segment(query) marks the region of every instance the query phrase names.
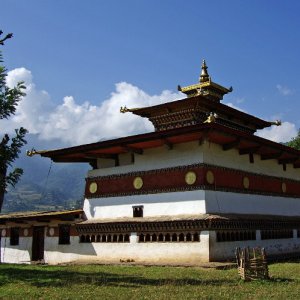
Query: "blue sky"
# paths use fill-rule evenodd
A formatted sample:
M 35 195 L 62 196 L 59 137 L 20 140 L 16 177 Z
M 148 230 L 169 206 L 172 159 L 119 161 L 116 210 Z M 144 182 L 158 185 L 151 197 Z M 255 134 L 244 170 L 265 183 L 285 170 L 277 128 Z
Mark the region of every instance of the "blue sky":
M 181 0 L 124 1 L 34 0 L 0 0 L 0 27 L 5 33 L 14 32 L 14 37 L 2 49 L 7 69 L 16 71 L 8 76 L 12 83 L 21 78 L 28 84 L 28 97 L 14 119 L 4 125 L 7 130 L 22 123 L 33 133 L 45 140 L 56 140 L 71 144 L 90 142 L 104 138 L 136 133 L 145 130 L 151 130 L 148 124 L 141 123 L 132 117 L 117 114 L 120 105 L 142 106 L 181 98 L 176 89 L 178 84 L 185 85 L 197 82 L 202 59 L 206 59 L 212 80 L 227 87 L 233 86 L 234 91 L 224 98 L 223 102 L 265 119 L 283 119 L 284 125 L 280 130 L 264 133 L 274 140 L 286 140 L 295 135 L 300 125 L 299 111 L 300 77 L 300 17 L 300 1 L 258 0 L 203 1 Z M 97 126 L 89 124 L 98 122 Z

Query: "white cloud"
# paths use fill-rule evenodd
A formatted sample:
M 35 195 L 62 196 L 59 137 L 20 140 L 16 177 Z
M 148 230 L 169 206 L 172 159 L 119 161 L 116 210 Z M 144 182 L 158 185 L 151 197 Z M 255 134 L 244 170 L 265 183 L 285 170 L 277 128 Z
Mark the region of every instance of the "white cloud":
M 1 122 L 1 127 L 6 131 L 10 132 L 15 128 L 22 126 L 28 129 L 30 133 L 38 134 L 40 138 L 46 140 L 59 139 L 65 143 L 74 145 L 78 144 L 94 142 L 106 138 L 117 137 L 140 133 L 153 130 L 153 126 L 147 119 L 136 116 L 130 113 L 120 114 L 120 107 L 125 105 L 129 108 L 149 106 L 177 99 L 183 98 L 182 93 L 176 93 L 166 90 L 159 95 L 149 95 L 137 87 L 125 82 L 117 83 L 115 91 L 111 93 L 111 97 L 96 105 L 87 102 L 80 104 L 71 96 L 66 96 L 61 104 L 54 106 L 49 95 L 46 91 L 38 90 L 33 81 L 32 75 L 30 71 L 24 68 L 19 68 L 8 72 L 7 84 L 12 87 L 19 81 L 25 81 L 27 88 L 26 93 L 26 97 L 19 103 L 16 114 L 11 118 Z
M 264 138 L 277 142 L 287 142 L 297 135 L 298 132 L 296 128 L 295 124 L 288 122 L 283 122 L 281 126 L 273 126 L 269 128 L 266 128 L 258 132 L 257 135 Z
M 285 86 L 283 86 L 279 84 L 277 84 L 276 87 L 280 94 L 284 96 L 287 96 L 293 94 L 293 91 L 289 88 Z

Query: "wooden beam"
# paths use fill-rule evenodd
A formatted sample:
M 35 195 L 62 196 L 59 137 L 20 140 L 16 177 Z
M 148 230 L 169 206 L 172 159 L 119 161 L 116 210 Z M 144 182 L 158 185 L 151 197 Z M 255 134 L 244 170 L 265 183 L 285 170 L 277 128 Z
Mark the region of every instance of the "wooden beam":
M 97 169 L 97 160 L 96 159 L 89 162 L 90 166 L 94 169 L 93 170 Z
M 249 161 L 250 163 L 254 163 L 254 156 L 252 152 L 250 153 L 249 154 Z
M 239 150 L 239 154 L 242 155 L 248 154 L 252 154 L 256 152 L 260 149 L 260 146 L 256 146 L 254 147 L 244 148 Z
M 199 141 L 198 143 L 200 147 L 203 143 L 204 144 L 205 141 L 208 141 L 209 143 L 209 134 L 211 131 L 211 129 L 205 129 L 207 130 L 203 131 L 201 137 L 200 136 Z
M 89 159 L 90 158 L 95 158 L 112 159 L 116 159 L 117 154 L 103 153 L 88 152 L 84 152 L 85 157 Z
M 292 158 L 288 158 L 282 159 L 278 159 L 278 163 L 281 164 L 291 164 L 295 162 L 299 159 L 299 157 L 296 157 Z
M 224 144 L 223 145 L 222 147 L 224 151 L 225 151 L 229 150 L 233 148 L 237 148 L 238 147 L 240 143 L 240 139 L 237 139 L 232 142 Z
M 66 162 L 83 163 L 89 163 L 95 159 L 82 158 L 68 157 L 54 157 L 52 158 L 53 162 L 62 162 L 62 163 Z
M 122 146 L 122 148 L 128 152 L 137 154 L 142 155 L 143 153 L 143 149 L 136 148 L 134 147 L 126 146 Z
M 168 141 L 167 139 L 163 139 L 164 144 L 167 146 L 168 150 L 172 150 L 173 148 L 173 144 Z
M 261 160 L 275 159 L 280 157 L 283 153 L 282 152 L 278 152 L 276 153 L 271 153 L 265 154 L 261 154 Z

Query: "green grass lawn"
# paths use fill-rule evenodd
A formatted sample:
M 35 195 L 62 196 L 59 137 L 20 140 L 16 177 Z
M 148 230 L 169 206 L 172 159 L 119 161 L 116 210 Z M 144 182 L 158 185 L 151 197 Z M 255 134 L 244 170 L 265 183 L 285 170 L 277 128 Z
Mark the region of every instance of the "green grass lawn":
M 239 278 L 236 269 L 222 270 L 197 268 L 171 267 L 115 266 L 87 265 L 65 266 L 12 265 L 6 264 L 0 264 L 0 299 L 182 299 L 300 299 L 300 263 L 294 262 L 292 263 L 277 263 L 269 266 L 271 280 L 265 281 L 242 282 Z

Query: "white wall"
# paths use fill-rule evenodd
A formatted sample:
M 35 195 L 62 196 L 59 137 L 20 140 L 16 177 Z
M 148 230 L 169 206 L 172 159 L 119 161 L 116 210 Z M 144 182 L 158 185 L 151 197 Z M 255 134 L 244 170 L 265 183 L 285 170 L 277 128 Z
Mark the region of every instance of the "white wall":
M 103 218 L 126 217 L 132 216 L 132 205 L 144 205 L 144 216 L 151 216 L 204 213 L 236 213 L 290 215 L 300 215 L 300 201 L 295 198 L 277 197 L 224 192 L 204 191 L 181 192 L 127 196 L 89 199 L 85 199 L 84 206 L 84 210 L 88 218 Z M 278 177 L 296 179 L 300 180 L 300 169 L 294 169 L 291 165 L 287 165 L 287 171 L 283 171 L 282 166 L 278 164 L 277 160 L 266 160 L 262 161 L 258 155 L 254 155 L 254 163 L 249 163 L 249 155 L 239 155 L 238 150 L 234 149 L 223 151 L 221 146 L 206 141 L 201 145 L 197 142 L 175 145 L 173 150 L 169 150 L 165 147 L 146 150 L 143 155 L 135 155 L 135 163 L 131 165 L 93 170 L 89 172 L 88 176 L 101 176 L 125 173 L 136 171 L 141 171 L 186 165 L 203 162 L 209 164 Z M 204 198 L 207 203 L 204 205 Z
M 10 263 L 30 263 L 31 259 L 32 237 L 20 237 L 19 240 L 19 245 L 13 246 L 10 245 L 10 237 L 1 237 L 1 262 Z
M 230 192 L 209 191 L 205 191 L 205 195 L 206 213 L 212 213 L 216 214 L 221 213 L 249 214 L 273 215 L 292 216 L 300 216 L 300 198 L 291 198 L 275 196 L 269 196 L 253 194 L 234 193 Z
M 197 190 L 195 191 L 176 192 L 168 193 L 152 194 L 127 196 L 117 197 L 99 198 L 85 199 L 83 209 L 88 219 L 95 218 L 105 218 L 128 217 L 133 217 L 133 211 L 132 206 L 137 205 L 144 205 L 144 217 L 151 216 L 176 215 L 183 214 L 201 214 L 205 213 L 204 190 Z
M 107 176 L 105 175 L 121 174 L 138 171 L 145 171 L 155 169 L 159 169 L 171 167 L 181 166 L 191 164 L 202 163 L 203 159 L 202 146 L 199 146 L 199 142 L 189 142 L 189 143 L 174 145 L 174 148 L 172 150 L 168 150 L 166 146 L 145 150 L 143 155 L 135 154 L 135 160 L 134 164 L 127 164 L 122 166 L 91 170 L 88 173 L 88 177 Z
M 121 261 L 131 260 L 137 263 L 187 263 L 194 264 L 211 261 L 221 261 L 234 259 L 236 247 L 264 247 L 268 255 L 281 255 L 300 252 L 300 238 L 269 240 L 243 241 L 227 242 L 216 242 L 216 235 L 214 231 L 202 231 L 200 235 L 200 242 L 166 242 L 138 243 L 134 241 L 127 243 L 79 243 L 79 237 L 71 237 L 71 245 L 58 245 L 58 237 L 45 237 L 45 248 L 44 257 L 45 263 L 54 264 L 76 262 L 81 262 L 92 263 L 96 262 L 107 263 L 117 263 Z M 9 246 L 9 238 L 2 238 L 1 261 L 5 263 L 30 263 L 30 258 L 32 239 L 30 236 L 25 238 L 20 238 L 20 246 Z
M 129 260 L 139 263 L 147 262 L 150 263 L 192 263 L 207 262 L 209 258 L 208 253 L 209 245 L 208 232 L 201 232 L 200 238 L 201 242 L 177 242 L 129 243 L 79 243 L 79 237 L 74 237 L 71 242 L 71 245 L 57 245 L 57 239 L 51 238 L 47 238 L 45 245 L 47 249 L 45 253 L 45 261 L 50 264 L 55 264 L 59 263 L 76 261 L 81 262 L 117 262 Z
M 216 144 L 210 143 L 206 141 L 203 145 L 202 149 L 203 151 L 203 159 L 204 163 L 209 164 L 241 170 L 250 172 L 272 176 L 294 179 L 295 180 L 300 180 L 300 169 L 294 169 L 292 164 L 287 164 L 287 170 L 283 171 L 282 165 L 279 165 L 277 160 L 273 159 L 267 160 L 261 160 L 259 155 L 254 154 L 254 163 L 250 163 L 249 159 L 249 155 L 239 155 L 238 149 L 232 149 L 227 151 L 223 151 L 222 146 Z
M 148 262 L 155 263 L 194 263 L 208 261 L 208 249 L 209 247 L 208 232 L 202 232 L 200 235 L 201 242 L 169 242 L 137 243 L 135 240 L 129 243 L 79 243 L 79 237 L 71 237 L 69 245 L 58 245 L 58 237 L 45 237 L 44 259 L 45 263 L 52 264 L 75 262 L 109 262 L 120 262 L 120 260 L 132 260 L 138 263 Z M 20 246 L 9 246 L 9 243 L 5 248 L 5 238 L 2 238 L 1 261 L 5 263 L 30 263 L 30 258 L 32 238 L 27 237 L 20 239 Z M 7 242 L 9 242 L 9 238 L 6 238 Z
M 192 142 L 174 145 L 173 150 L 168 150 L 167 147 L 162 147 L 145 150 L 143 155 L 135 154 L 135 163 L 121 166 L 92 170 L 88 172 L 88 177 L 107 176 L 105 175 L 122 174 L 137 171 L 145 171 L 149 170 L 180 166 L 198 163 L 204 163 L 236 169 L 250 172 L 272 176 L 295 179 L 300 180 L 300 169 L 294 169 L 292 164 L 287 164 L 287 170 L 283 171 L 282 165 L 279 165 L 277 159 L 261 160 L 260 155 L 254 154 L 254 163 L 249 163 L 249 155 L 239 155 L 238 149 L 231 149 L 227 151 L 223 151 L 222 146 L 205 141 L 200 146 L 198 142 Z
M 235 249 L 238 247 L 242 248 L 245 247 L 251 247 L 249 248 L 260 247 L 265 248 L 267 256 L 270 255 L 285 255 L 295 253 L 300 253 L 300 239 L 290 238 L 292 239 L 256 240 L 243 241 L 223 242 L 216 242 L 216 236 L 214 231 L 210 231 L 210 260 L 213 261 L 227 261 L 225 260 L 235 259 Z

